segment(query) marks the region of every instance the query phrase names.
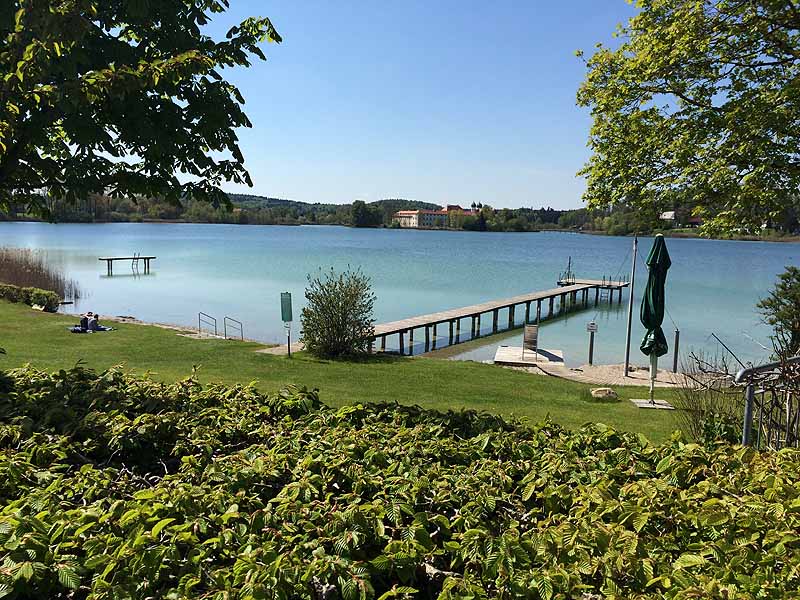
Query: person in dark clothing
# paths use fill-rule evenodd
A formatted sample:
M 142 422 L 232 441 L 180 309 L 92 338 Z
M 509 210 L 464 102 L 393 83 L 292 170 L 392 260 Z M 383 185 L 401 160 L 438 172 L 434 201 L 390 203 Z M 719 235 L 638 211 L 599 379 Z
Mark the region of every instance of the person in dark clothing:
M 80 319 L 79 326 L 81 330 L 87 330 L 88 328 L 88 316 L 85 314 L 83 314 Z

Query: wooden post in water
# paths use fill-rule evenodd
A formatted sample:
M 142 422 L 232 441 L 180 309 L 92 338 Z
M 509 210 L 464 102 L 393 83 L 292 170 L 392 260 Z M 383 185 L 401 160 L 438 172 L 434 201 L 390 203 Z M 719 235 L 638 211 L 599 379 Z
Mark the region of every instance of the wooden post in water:
M 456 320 L 456 344 L 460 343 L 460 318 L 459 318 L 457 319 Z
M 413 355 L 413 334 L 414 330 L 413 327 L 408 330 L 409 332 L 409 355 Z
M 449 328 L 448 345 L 453 345 L 453 320 L 449 320 Z
M 597 306 L 599 302 L 599 298 L 600 288 L 598 285 L 596 288 L 595 286 L 595 296 L 594 305 Z
M 554 298 L 552 295 L 549 299 L 549 309 L 548 318 L 552 318 L 554 313 Z
M 679 345 L 680 336 L 680 332 L 677 328 L 675 329 L 674 348 L 673 369 L 673 373 L 677 373 L 678 369 Z
M 398 332 L 399 340 L 399 351 L 400 355 L 404 355 L 404 331 L 400 331 Z
M 527 301 L 525 305 L 526 306 L 525 311 L 525 324 L 528 324 L 530 321 L 530 313 L 531 301 Z
M 426 325 L 424 329 L 425 337 L 425 352 L 428 352 L 430 349 L 430 330 L 429 326 Z
M 436 348 L 437 336 L 437 323 L 433 323 L 432 338 L 432 347 L 435 351 Z
M 513 305 L 509 307 L 508 324 L 508 329 L 513 329 L 515 322 L 515 306 Z
M 538 325 L 541 319 L 541 300 L 540 298 L 537 302 L 536 322 Z
M 382 335 L 381 338 L 381 352 L 385 352 L 386 348 L 386 335 Z
M 493 312 L 493 322 L 492 329 L 493 333 L 497 333 L 498 329 L 498 321 L 499 309 L 494 309 Z
M 480 337 L 481 323 L 481 313 L 477 314 L 476 331 L 476 338 Z

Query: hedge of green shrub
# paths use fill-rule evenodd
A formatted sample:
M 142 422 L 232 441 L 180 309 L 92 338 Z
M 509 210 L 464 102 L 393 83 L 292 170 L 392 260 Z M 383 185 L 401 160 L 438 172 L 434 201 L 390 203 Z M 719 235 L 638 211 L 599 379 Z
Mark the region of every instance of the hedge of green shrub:
M 792 598 L 800 588 L 800 451 L 765 453 L 723 443 L 703 447 L 676 436 L 663 445 L 595 423 L 571 432 L 548 422 L 530 428 L 472 411 L 443 413 L 392 404 L 353 405 L 337 409 L 322 407 L 316 392 L 295 388 L 264 396 L 251 386 L 200 386 L 193 378 L 169 385 L 129 377 L 116 370 L 98 374 L 80 368 L 51 374 L 25 368 L 0 377 L 0 595 L 27 599 L 66 598 L 363 599 L 370 598 L 691 599 Z
M 55 292 L 32 287 L 20 287 L 8 284 L 4 284 L 0 283 L 0 299 L 4 299 L 11 302 L 42 306 L 47 312 L 57 312 L 61 299 Z

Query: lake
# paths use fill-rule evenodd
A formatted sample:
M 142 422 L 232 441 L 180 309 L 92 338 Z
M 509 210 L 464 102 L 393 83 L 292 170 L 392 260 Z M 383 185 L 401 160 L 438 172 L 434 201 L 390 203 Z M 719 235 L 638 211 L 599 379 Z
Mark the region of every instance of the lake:
M 66 310 L 76 313 L 91 310 L 107 315 L 130 315 L 142 320 L 196 326 L 199 310 L 213 315 L 221 322 L 224 315 L 243 321 L 245 337 L 273 343 L 286 341 L 278 301 L 283 290 L 293 293 L 295 319 L 293 337 L 297 333 L 307 276 L 329 268 L 360 267 L 372 280 L 377 297 L 376 320 L 383 322 L 554 287 L 570 256 L 578 279 L 629 276 L 632 239 L 561 232 L 521 233 L 487 233 L 378 229 L 314 226 L 291 227 L 194 224 L 57 224 L 0 222 L 0 245 L 41 249 L 51 262 L 80 283 L 86 298 Z M 800 244 L 679 239 L 666 240 L 673 261 L 667 282 L 667 308 L 664 329 L 671 346 L 675 324 L 681 330 L 681 350 L 716 351 L 717 345 L 710 334 L 716 333 L 744 360 L 760 361 L 769 357 L 769 329 L 761 323 L 754 304 L 767 293 L 786 265 L 800 264 Z M 588 341 L 585 324 L 593 318 L 598 324 L 594 353 L 596 363 L 619 363 L 623 361 L 627 292 L 621 305 L 594 307 L 542 325 L 541 346 L 563 350 L 568 365 L 585 364 Z M 638 320 L 638 306 L 647 276 L 644 262 L 653 238 L 640 238 L 632 355 L 636 364 L 647 363 L 637 348 L 644 331 Z M 105 263 L 97 260 L 101 256 L 129 256 L 135 252 L 157 256 L 150 275 L 134 276 L 128 263 L 116 263 L 113 277 L 107 277 Z M 498 343 L 520 345 L 520 334 L 502 340 L 488 339 L 486 346 L 463 353 L 462 358 L 490 360 Z M 491 328 L 491 318 L 483 317 L 482 324 Z M 466 319 L 461 330 L 469 330 Z

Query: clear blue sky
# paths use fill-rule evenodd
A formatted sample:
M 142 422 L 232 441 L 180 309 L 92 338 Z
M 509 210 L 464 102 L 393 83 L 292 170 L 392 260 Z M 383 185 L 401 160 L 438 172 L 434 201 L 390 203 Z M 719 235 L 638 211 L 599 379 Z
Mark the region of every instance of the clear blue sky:
M 488 3 L 447 1 L 359 2 L 233 0 L 230 12 L 217 19 L 208 31 L 217 38 L 234 22 L 256 14 L 270 17 L 285 41 L 280 45 L 264 44 L 269 60 L 225 73 L 243 92 L 253 128 L 240 131 L 242 149 L 255 187 L 226 186 L 225 190 L 318 202 L 346 203 L 355 199 L 408 198 L 441 204 L 480 201 L 499 207 L 542 206 L 568 208 L 581 206 L 582 181 L 574 176 L 589 155 L 586 146 L 589 123 L 587 112 L 575 106 L 575 92 L 584 75 L 584 64 L 573 55 L 576 48 L 591 52 L 596 42 L 610 43 L 615 26 L 634 12 L 624 0 L 535 0 Z

